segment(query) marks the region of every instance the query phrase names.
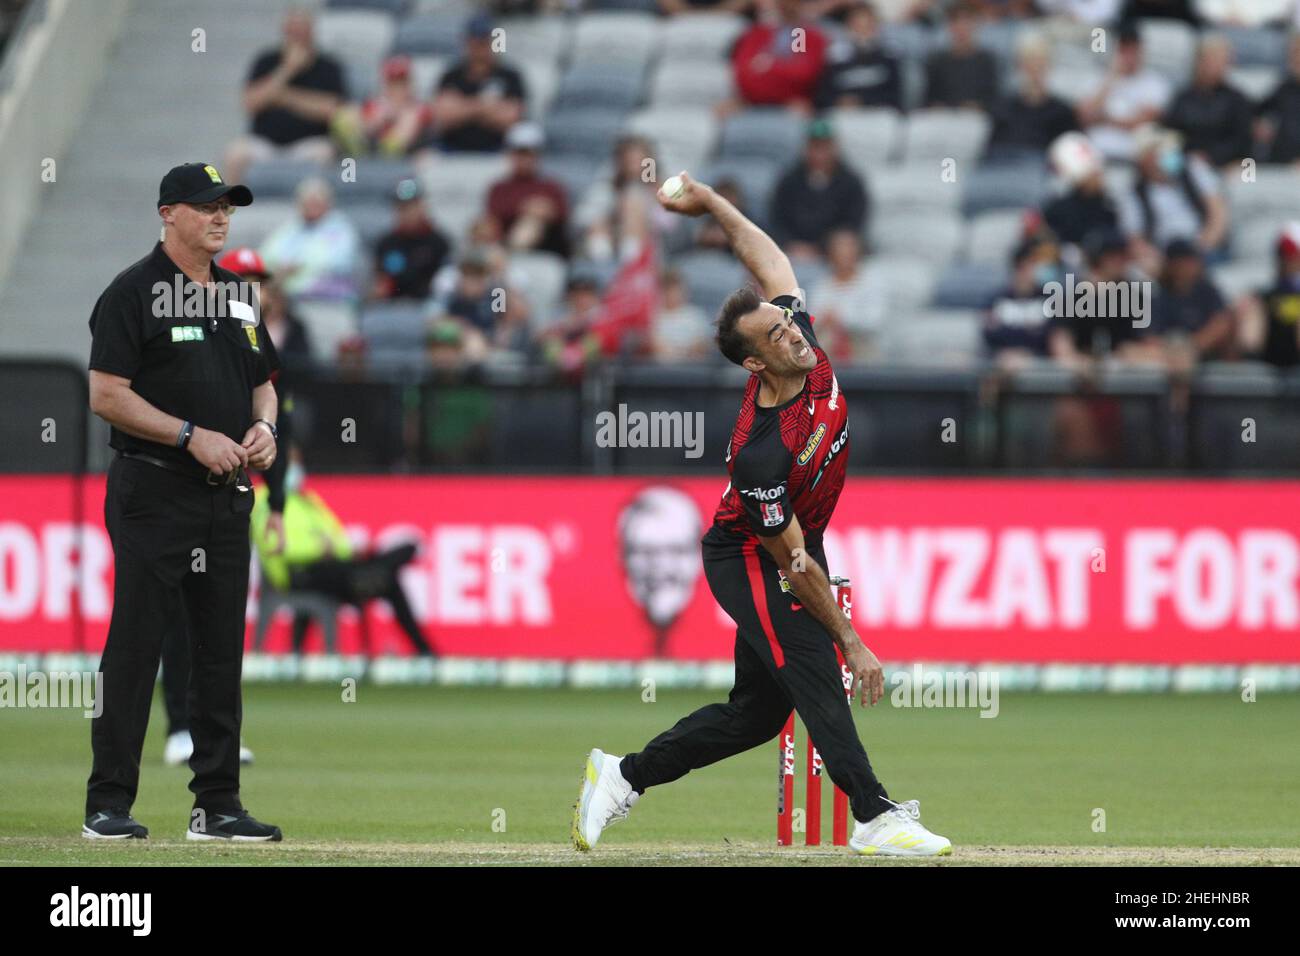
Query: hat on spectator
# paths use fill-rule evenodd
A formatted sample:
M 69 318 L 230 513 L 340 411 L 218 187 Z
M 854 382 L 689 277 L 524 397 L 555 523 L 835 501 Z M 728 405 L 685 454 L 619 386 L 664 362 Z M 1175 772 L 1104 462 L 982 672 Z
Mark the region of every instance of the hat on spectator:
M 1278 237 L 1276 251 L 1278 255 L 1288 258 L 1300 257 L 1300 222 L 1293 221 L 1284 225 Z
M 177 166 L 168 171 L 160 182 L 158 207 L 180 203 L 196 204 L 210 202 L 226 196 L 234 206 L 247 206 L 253 202 L 253 195 L 245 185 L 233 185 L 225 183 L 214 165 L 197 162 L 193 162 Z
M 460 345 L 463 339 L 463 330 L 460 322 L 450 317 L 443 316 L 434 320 L 429 324 L 426 339 L 426 345 Z
M 1178 132 L 1152 123 L 1140 127 L 1134 133 L 1134 142 L 1136 155 L 1141 156 L 1153 150 L 1158 150 L 1162 151 L 1182 148 L 1182 137 Z
M 467 37 L 479 39 L 489 38 L 494 28 L 494 23 L 491 16 L 484 12 L 479 12 L 471 17 L 467 22 L 465 32 Z
M 418 179 L 412 178 L 406 178 L 397 183 L 393 191 L 393 199 L 397 202 L 407 202 L 420 199 L 425 194 Z
M 1165 248 L 1165 258 L 1169 260 L 1181 258 L 1201 258 L 1201 252 L 1195 243 L 1188 239 L 1179 237 L 1170 241 Z
M 217 262 L 217 266 L 242 276 L 270 277 L 271 273 L 266 267 L 262 258 L 254 249 L 246 247 L 239 247 L 226 252 Z
M 519 122 L 510 127 L 505 138 L 505 147 L 510 150 L 520 150 L 537 151 L 541 149 L 544 144 L 545 138 L 542 128 L 537 124 L 532 122 Z
M 388 57 L 382 64 L 382 76 L 385 81 L 391 81 L 410 78 L 411 69 L 411 61 L 409 56 L 399 54 Z
M 810 140 L 827 140 L 834 139 L 834 129 L 830 121 L 822 118 L 811 120 L 807 128 L 807 138 Z
M 1051 165 L 1060 177 L 1072 185 L 1078 184 L 1103 169 L 1104 163 L 1101 153 L 1086 134 L 1078 132 L 1067 132 L 1056 138 L 1049 147 L 1049 157 Z
M 1095 264 L 1106 255 L 1117 253 L 1127 253 L 1128 245 L 1123 235 L 1114 229 L 1100 229 L 1089 233 L 1083 240 L 1083 248 L 1089 263 Z

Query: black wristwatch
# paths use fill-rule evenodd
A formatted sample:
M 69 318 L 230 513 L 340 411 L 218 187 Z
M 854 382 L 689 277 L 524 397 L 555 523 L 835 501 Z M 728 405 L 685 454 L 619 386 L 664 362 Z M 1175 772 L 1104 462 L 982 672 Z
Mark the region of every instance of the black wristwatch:
M 262 423 L 267 425 L 274 439 L 278 441 L 278 432 L 275 424 L 263 418 L 254 420 L 253 424 Z
M 184 421 L 176 442 L 176 447 L 182 449 L 187 449 L 193 434 L 195 426 L 189 421 Z

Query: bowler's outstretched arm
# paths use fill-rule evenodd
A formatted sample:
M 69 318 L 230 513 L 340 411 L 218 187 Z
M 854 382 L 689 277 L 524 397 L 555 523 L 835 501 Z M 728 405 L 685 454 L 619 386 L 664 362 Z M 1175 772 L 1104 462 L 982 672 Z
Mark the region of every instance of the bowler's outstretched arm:
M 684 171 L 679 175 L 683 182 L 683 192 L 670 199 L 659 193 L 659 202 L 666 208 L 684 215 L 697 216 L 708 213 L 714 216 L 726 234 L 732 251 L 759 281 L 766 299 L 796 292 L 798 285 L 789 258 L 769 236 L 746 217 L 731 203 L 706 184 L 697 181 Z

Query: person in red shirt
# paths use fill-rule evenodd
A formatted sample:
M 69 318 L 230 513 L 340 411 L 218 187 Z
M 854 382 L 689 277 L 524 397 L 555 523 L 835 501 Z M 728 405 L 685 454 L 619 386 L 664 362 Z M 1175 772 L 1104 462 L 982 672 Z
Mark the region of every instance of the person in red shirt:
M 824 66 L 828 43 L 826 37 L 811 20 L 803 18 L 800 0 L 760 0 L 761 19 L 740 37 L 732 53 L 732 62 L 737 90 L 748 105 L 787 106 L 809 112 Z
M 686 216 L 712 215 L 724 229 L 733 252 L 755 278 L 762 295 L 747 287 L 731 294 L 720 308 L 716 344 L 727 359 L 751 373 L 724 458 L 729 480 L 701 546 L 705 576 L 716 601 L 736 624 L 735 683 L 727 702 L 707 705 L 686 716 L 637 751 L 621 757 L 591 750 L 570 833 L 577 850 L 591 850 L 607 826 L 626 817 L 645 792 L 772 740 L 797 710 L 823 759 L 825 771 L 850 800 L 856 824 L 848 847 L 858 855 L 950 855 L 952 843 L 922 826 L 918 801 L 893 802 L 874 772 L 845 699 L 837 646 L 864 706 L 885 696 L 883 669 L 832 596 L 823 537 L 844 486 L 849 454 L 848 404 L 818 338 L 790 260 L 777 243 L 708 186 L 682 173 L 682 190 L 658 201 L 667 209 Z
M 398 55 L 385 60 L 381 70 L 383 85 L 381 92 L 364 103 L 360 115 L 361 127 L 368 146 L 374 151 L 388 156 L 404 156 L 431 136 L 434 113 L 430 104 L 420 99 L 412 84 L 410 57 Z
M 544 144 L 544 134 L 537 124 L 526 122 L 517 124 L 508 131 L 505 143 L 509 153 L 510 175 L 491 186 L 487 199 L 487 213 L 504 245 L 512 251 L 547 251 L 566 257 L 569 253 L 567 198 L 563 186 L 557 181 L 541 175 L 539 168 L 540 152 Z

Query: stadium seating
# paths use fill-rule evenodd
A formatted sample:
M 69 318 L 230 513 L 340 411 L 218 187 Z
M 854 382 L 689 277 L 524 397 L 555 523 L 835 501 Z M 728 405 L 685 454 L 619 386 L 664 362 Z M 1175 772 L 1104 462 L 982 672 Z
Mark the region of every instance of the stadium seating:
M 608 64 L 639 75 L 657 52 L 659 37 L 659 19 L 648 14 L 630 12 L 598 13 L 585 14 L 578 19 L 574 32 L 570 56 L 573 64 Z
M 939 280 L 935 290 L 933 300 L 936 307 L 946 309 L 981 309 L 987 307 L 995 295 L 1006 286 L 1008 280 L 1007 269 L 991 263 L 974 262 L 949 265 Z
M 663 26 L 661 40 L 661 64 L 671 63 L 724 62 L 730 49 L 746 25 L 745 19 L 736 14 L 718 13 L 703 13 L 692 16 L 671 18 Z
M 784 169 L 797 161 L 805 139 L 805 124 L 795 115 L 784 109 L 750 109 L 731 116 L 722 124 L 719 157 L 766 158 Z
M 462 47 L 466 17 L 461 13 L 450 12 L 440 14 L 418 15 L 403 19 L 398 26 L 392 45 L 391 52 L 413 55 L 436 55 L 456 58 Z
M 960 164 L 974 160 L 983 153 L 990 129 L 990 122 L 987 115 L 973 110 L 955 109 L 923 109 L 910 114 L 905 131 L 903 156 L 908 161 L 954 159 Z

